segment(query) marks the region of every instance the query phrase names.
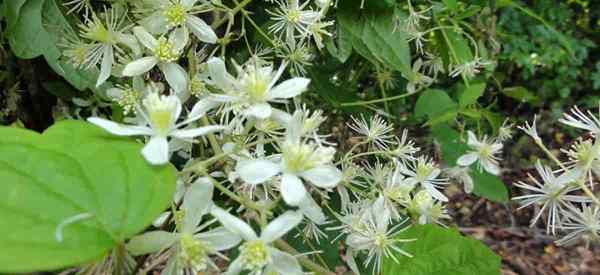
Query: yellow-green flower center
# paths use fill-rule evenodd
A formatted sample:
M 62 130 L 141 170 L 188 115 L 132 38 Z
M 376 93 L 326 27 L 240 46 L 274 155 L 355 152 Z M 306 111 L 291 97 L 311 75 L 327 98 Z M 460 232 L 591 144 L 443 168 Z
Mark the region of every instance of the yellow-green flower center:
M 298 23 L 299 22 L 301 18 L 301 14 L 299 10 L 289 10 L 287 14 L 287 20 L 290 22 L 294 23 Z
M 135 108 L 140 100 L 142 95 L 142 93 L 132 88 L 125 88 L 122 92 L 121 96 L 119 97 L 117 102 L 123 109 L 124 116 L 130 113 L 135 113 Z
M 104 26 L 100 19 L 94 16 L 94 18 L 86 24 L 82 26 L 82 36 L 91 40 L 102 43 L 116 44 L 117 40 L 114 34 Z
M 244 84 L 244 88 L 251 102 L 265 102 L 266 98 L 268 86 L 271 80 L 270 74 L 262 73 L 255 71 L 251 71 L 246 77 L 243 82 Z
M 175 49 L 173 44 L 163 37 L 159 38 L 157 47 L 154 50 L 154 55 L 162 62 L 173 62 L 178 60 L 179 58 L 180 52 L 179 52 Z
M 177 108 L 176 102 L 172 96 L 167 97 L 158 95 L 153 93 L 144 99 L 143 103 L 147 111 L 149 121 L 153 129 L 157 135 L 166 136 L 171 129 L 174 114 Z
M 207 259 L 210 248 L 210 246 L 206 243 L 194 238 L 191 234 L 183 234 L 180 240 L 180 244 L 181 252 L 180 257 L 183 262 L 188 266 L 192 268 L 196 272 L 204 270 L 208 267 L 208 259 Z
M 420 163 L 417 165 L 416 172 L 416 180 L 420 182 L 426 179 L 434 169 L 433 165 L 432 165 L 428 163 Z
M 270 258 L 270 254 L 264 242 L 260 240 L 246 241 L 240 248 L 240 255 L 242 258 L 244 268 L 250 270 L 254 270 L 259 269 L 265 266 L 269 262 Z
M 189 88 L 190 94 L 197 97 L 201 97 L 203 95 L 207 94 L 208 92 L 207 88 L 204 82 L 197 77 L 195 77 L 190 80 L 189 84 Z
M 168 23 L 172 26 L 177 26 L 181 25 L 185 22 L 186 10 L 184 6 L 179 3 L 175 3 L 171 5 L 164 11 L 164 15 L 166 18 Z

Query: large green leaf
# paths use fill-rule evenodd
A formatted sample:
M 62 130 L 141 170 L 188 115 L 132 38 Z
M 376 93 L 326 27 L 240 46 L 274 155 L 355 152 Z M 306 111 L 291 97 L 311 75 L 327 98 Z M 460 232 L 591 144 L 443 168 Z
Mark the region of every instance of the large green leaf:
M 55 0 L 20 0 L 18 1 L 7 1 L 5 4 L 5 9 L 8 13 L 7 20 L 8 27 L 7 31 L 9 44 L 15 56 L 24 59 L 29 59 L 43 56 L 54 71 L 63 77 L 72 85 L 79 90 L 94 89 L 98 71 L 88 71 L 75 69 L 71 64 L 62 58 L 61 51 L 57 45 L 60 39 L 65 36 L 65 32 L 75 33 L 66 19 L 63 15 Z
M 398 255 L 398 264 L 389 258 L 384 261 L 382 274 L 389 275 L 436 275 L 440 274 L 449 275 L 470 275 L 481 274 L 489 275 L 500 274 L 500 257 L 496 255 L 488 248 L 483 244 L 476 240 L 461 236 L 458 232 L 453 229 L 442 228 L 434 225 L 416 225 L 401 233 L 397 238 L 406 239 L 416 238 L 416 241 L 405 244 L 402 249 L 411 254 L 413 258 Z
M 467 144 L 461 142 L 460 138 L 460 134 L 449 126 L 445 124 L 437 125 L 431 129 L 432 134 L 436 140 L 440 144 L 443 160 L 450 166 L 456 166 L 456 162 L 459 157 L 466 153 L 469 148 Z
M 171 166 L 156 167 L 148 165 L 140 154 L 142 145 L 130 140 L 111 136 L 96 126 L 78 121 L 64 121 L 57 123 L 41 135 L 27 130 L 7 127 L 0 128 L 0 239 L 2 250 L 0 254 L 0 272 L 26 272 L 55 269 L 87 262 L 99 258 L 116 245 L 147 227 L 169 204 L 175 186 L 175 169 Z
M 394 29 L 394 20 L 407 16 L 399 10 L 393 8 L 375 13 L 363 10 L 357 9 L 355 4 L 351 1 L 345 1 L 340 4 L 337 15 L 339 28 L 347 37 L 352 44 L 352 48 L 362 56 L 374 64 L 382 64 L 391 69 L 399 71 L 405 76 L 409 76 L 411 72 L 411 68 L 410 49 L 408 41 L 408 36 L 404 31 Z

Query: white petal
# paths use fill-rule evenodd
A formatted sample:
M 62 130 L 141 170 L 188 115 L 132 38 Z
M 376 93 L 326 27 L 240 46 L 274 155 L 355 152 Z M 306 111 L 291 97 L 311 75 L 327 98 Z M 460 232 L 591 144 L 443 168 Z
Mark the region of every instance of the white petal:
M 145 28 L 148 32 L 155 34 L 162 34 L 166 33 L 169 29 L 169 25 L 164 15 L 164 11 L 160 10 L 143 19 L 139 21 L 139 24 Z
M 300 174 L 300 176 L 312 183 L 314 185 L 323 188 L 330 188 L 334 187 L 338 184 L 342 177 L 342 172 L 334 166 L 326 165 L 327 166 L 322 166 L 311 169 Z
M 211 230 L 194 235 L 195 238 L 209 243 L 211 248 L 215 249 L 217 251 L 227 250 L 232 248 L 239 244 L 241 240 L 240 236 L 231 232 L 224 227 L 220 226 Z
M 190 139 L 219 131 L 221 131 L 227 129 L 227 127 L 226 126 L 214 125 L 210 125 L 212 126 L 197 127 L 199 128 L 189 129 L 175 130 L 170 133 L 170 137 L 171 136 L 182 139 Z
M 270 222 L 264 229 L 261 234 L 260 239 L 266 243 L 270 243 L 282 237 L 299 224 L 302 220 L 303 216 L 301 212 L 297 211 L 287 211 Z
M 201 41 L 208 43 L 213 44 L 217 42 L 218 38 L 212 28 L 201 19 L 192 15 L 188 15 L 190 16 L 186 16 L 186 26 L 189 27 L 193 34 Z
M 472 153 L 465 154 L 458 158 L 457 160 L 457 164 L 461 166 L 468 166 L 475 162 L 478 158 L 478 154 L 475 152 L 470 152 Z
M 106 92 L 106 94 L 110 99 L 115 100 L 115 101 L 120 99 L 121 95 L 123 92 L 123 90 L 118 88 L 109 88 Z
M 443 202 L 447 202 L 448 200 L 446 196 L 438 190 L 431 184 L 427 183 L 422 183 L 422 185 L 429 194 L 436 199 Z
M 180 52 L 184 49 L 187 44 L 189 40 L 189 33 L 186 27 L 180 27 L 171 32 L 171 33 L 168 40 L 173 44 L 173 47 L 175 51 Z
M 500 174 L 500 170 L 499 166 L 487 160 L 481 160 L 480 162 L 484 169 L 491 174 L 495 175 L 499 175 Z
M 477 138 L 473 132 L 472 131 L 468 131 L 467 133 L 468 137 L 468 145 L 472 146 L 477 144 L 480 142 L 477 139 Z
M 151 129 L 147 127 L 141 126 L 136 126 L 124 125 L 116 123 L 112 121 L 97 117 L 91 117 L 86 120 L 89 122 L 104 129 L 112 134 L 123 136 L 146 135 L 152 135 L 153 133 Z
M 232 215 L 226 211 L 216 206 L 211 208 L 211 214 L 227 229 L 235 234 L 239 235 L 241 237 L 245 240 L 254 240 L 258 239 L 258 237 L 252 228 L 246 223 L 240 219 Z
M 271 118 L 281 125 L 287 125 L 292 118 L 292 116 L 288 113 L 283 111 L 276 108 L 272 108 L 272 111 Z
M 190 186 L 184 196 L 184 198 L 181 209 L 184 209 L 184 216 L 182 224 L 182 232 L 186 232 L 193 233 L 194 228 L 200 223 L 202 216 L 206 214 L 212 204 L 213 186 L 211 182 L 206 177 L 200 177 Z
M 109 46 L 103 46 L 103 57 L 101 65 L 100 73 L 95 87 L 99 87 L 101 85 L 110 77 L 114 60 L 114 55 L 112 46 L 108 45 Z
M 283 174 L 280 190 L 282 196 L 285 202 L 289 205 L 296 206 L 300 204 L 304 200 L 307 195 L 307 192 L 301 180 L 297 176 L 290 174 Z
M 161 231 L 150 231 L 134 237 L 127 243 L 126 247 L 129 252 L 136 256 L 160 251 L 170 246 L 179 239 L 178 234 L 169 232 Z
M 198 0 L 181 0 L 181 4 L 186 8 L 188 8 L 188 9 L 193 7 Z
M 248 116 L 254 117 L 260 119 L 265 119 L 271 116 L 271 112 L 272 112 L 271 106 L 267 103 L 258 103 L 252 105 L 247 109 L 245 111 L 245 115 Z
M 293 275 L 303 275 L 302 269 L 297 259 L 293 256 L 287 253 L 281 251 L 277 249 L 270 247 L 269 251 L 273 260 L 271 264 L 273 268 L 277 271 L 278 274 Z
M 279 84 L 269 91 L 268 96 L 269 99 L 280 98 L 290 98 L 298 95 L 306 90 L 309 83 L 310 83 L 310 79 L 297 77 L 292 79 L 287 80 Z
M 144 57 L 133 61 L 127 64 L 124 68 L 122 74 L 125 76 L 135 76 L 140 75 L 147 72 L 153 68 L 158 62 L 158 58 L 150 56 L 152 57 Z
M 187 91 L 188 81 L 188 76 L 186 72 L 179 64 L 172 62 L 167 62 L 165 63 L 158 63 L 159 67 L 164 74 L 166 79 L 168 83 L 173 89 L 177 93 L 183 93 Z
M 307 195 L 306 199 L 301 202 L 299 206 L 301 212 L 309 219 L 314 223 L 317 224 L 322 224 L 326 222 L 326 217 L 320 206 L 316 203 L 312 197 L 308 196 Z
M 219 58 L 213 57 L 208 60 L 207 64 L 210 77 L 220 89 L 225 90 L 229 89 L 232 85 L 231 82 L 232 76 L 227 72 L 225 64 L 223 60 Z
M 220 103 L 209 99 L 210 98 L 205 98 L 200 100 L 192 107 L 192 109 L 188 115 L 188 119 L 193 120 L 191 121 L 196 120 L 203 116 L 209 111 L 214 108 L 218 106 Z
M 238 256 L 234 261 L 230 263 L 228 268 L 226 272 L 223 274 L 228 275 L 237 275 L 242 271 L 243 267 L 243 263 L 242 258 Z
M 142 27 L 133 27 L 133 33 L 143 46 L 152 51 L 157 47 L 158 43 L 158 42 L 147 30 Z
M 169 160 L 169 147 L 168 142 L 166 138 L 161 136 L 153 136 L 143 148 L 142 150 L 142 154 L 147 161 L 151 164 L 156 165 L 161 165 L 166 164 Z
M 236 165 L 235 170 L 238 174 L 246 183 L 253 184 L 257 184 L 262 183 L 266 181 L 274 176 L 280 172 L 280 168 L 279 165 L 267 160 L 261 159 L 252 159 L 250 160 L 244 160 L 238 161 Z

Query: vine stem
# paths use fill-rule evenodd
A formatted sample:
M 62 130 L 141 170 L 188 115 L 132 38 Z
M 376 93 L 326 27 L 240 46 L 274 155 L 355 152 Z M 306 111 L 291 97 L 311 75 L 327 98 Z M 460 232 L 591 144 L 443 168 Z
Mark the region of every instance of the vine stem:
M 232 9 L 228 12 L 230 12 L 230 16 L 227 16 L 222 18 L 218 21 L 214 22 L 211 26 L 212 29 L 216 29 L 226 22 L 231 17 L 236 14 L 244 8 L 244 7 L 252 2 L 252 0 L 244 0 L 238 4 Z
M 358 106 L 367 105 L 377 103 L 390 101 L 399 99 L 413 95 L 417 93 L 405 93 L 405 94 L 379 99 L 364 101 L 348 102 L 342 103 L 339 105 L 343 107 Z

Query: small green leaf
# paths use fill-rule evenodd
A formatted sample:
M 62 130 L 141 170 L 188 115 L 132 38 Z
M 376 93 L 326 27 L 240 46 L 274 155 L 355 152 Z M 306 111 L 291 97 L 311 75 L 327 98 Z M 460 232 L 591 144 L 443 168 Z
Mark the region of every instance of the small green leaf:
M 421 93 L 416 103 L 415 108 L 415 116 L 420 117 L 426 116 L 433 119 L 436 115 L 445 113 L 446 111 L 457 108 L 457 105 L 450 97 L 445 91 L 436 89 L 427 89 Z
M 471 83 L 467 88 L 466 86 L 462 86 L 462 91 L 460 94 L 459 99 L 459 103 L 460 107 L 464 107 L 468 105 L 476 103 L 478 98 L 482 96 L 484 92 L 486 85 L 485 83 L 479 82 L 477 83 Z
M 457 0 L 443 0 L 444 3 L 449 10 L 454 11 L 456 10 L 458 6 L 457 5 Z
M 400 248 L 412 255 L 412 257 L 408 257 L 400 255 L 395 255 L 398 259 L 397 263 L 390 258 L 385 258 L 382 268 L 384 275 L 436 275 L 440 274 L 449 275 L 473 275 L 477 274 L 494 275 L 500 275 L 500 270 L 501 258 L 479 241 L 469 238 L 461 236 L 455 229 L 443 228 L 433 225 L 413 225 L 412 227 L 398 235 L 397 238 L 402 239 L 418 239 L 415 241 L 407 243 Z
M 140 153 L 142 145 L 131 140 L 112 136 L 96 126 L 79 121 L 60 121 L 41 135 L 31 131 L 8 127 L 0 127 L 0 179 L 2 191 L 0 195 L 0 245 L 4 251 L 0 255 L 0 272 L 29 272 L 56 269 L 91 261 L 99 258 L 116 245 L 144 229 L 169 205 L 175 185 L 175 170 L 171 165 L 159 167 L 149 166 Z
M 472 176 L 474 183 L 474 188 L 473 192 L 477 195 L 491 200 L 497 202 L 503 203 L 508 201 L 508 191 L 504 183 L 496 176 L 488 173 L 484 171 L 480 171 L 477 169 L 471 169 L 470 175 Z
M 517 87 L 510 87 L 504 88 L 501 92 L 501 93 L 518 101 L 526 103 L 529 103 L 535 106 L 539 105 L 540 101 L 539 97 L 535 95 L 535 94 L 524 87 L 520 86 L 515 86 Z

